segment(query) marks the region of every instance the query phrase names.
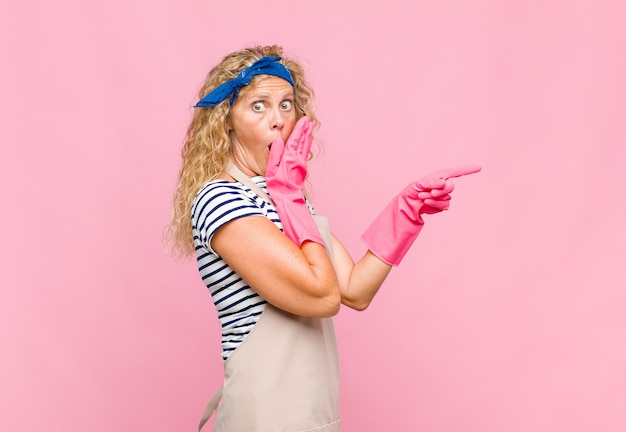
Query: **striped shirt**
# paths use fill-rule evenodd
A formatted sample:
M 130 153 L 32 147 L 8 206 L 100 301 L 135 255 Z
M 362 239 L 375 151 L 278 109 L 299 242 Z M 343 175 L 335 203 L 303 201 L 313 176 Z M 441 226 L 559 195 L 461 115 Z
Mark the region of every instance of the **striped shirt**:
M 250 332 L 262 313 L 266 302 L 231 269 L 211 247 L 211 240 L 216 231 L 225 224 L 238 218 L 250 216 L 266 216 L 282 231 L 282 226 L 275 207 L 264 200 L 247 187 L 238 182 L 230 182 L 223 180 L 215 180 L 207 183 L 197 194 L 192 209 L 192 228 L 197 261 L 200 275 L 211 293 L 222 332 L 222 357 L 225 362 L 229 356 Z M 250 179 L 267 193 L 265 177 L 257 176 Z

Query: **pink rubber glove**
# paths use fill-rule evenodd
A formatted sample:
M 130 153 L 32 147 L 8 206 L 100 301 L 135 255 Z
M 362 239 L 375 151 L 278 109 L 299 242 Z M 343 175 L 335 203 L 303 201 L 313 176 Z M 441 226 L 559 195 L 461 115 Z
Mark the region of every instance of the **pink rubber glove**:
M 265 177 L 268 190 L 278 212 L 285 233 L 299 248 L 306 240 L 324 244 L 318 229 L 309 211 L 303 196 L 303 187 L 307 172 L 307 160 L 312 143 L 312 124 L 307 117 L 303 117 L 297 122 L 286 143 L 280 138 L 276 138 L 272 143 Z
M 466 165 L 437 171 L 409 185 L 396 196 L 385 208 L 361 237 L 371 252 L 384 262 L 391 265 L 398 265 L 420 232 L 424 223 L 421 215 L 440 212 L 449 208 L 450 194 L 455 187 L 449 179 L 478 172 L 481 168 L 476 165 Z

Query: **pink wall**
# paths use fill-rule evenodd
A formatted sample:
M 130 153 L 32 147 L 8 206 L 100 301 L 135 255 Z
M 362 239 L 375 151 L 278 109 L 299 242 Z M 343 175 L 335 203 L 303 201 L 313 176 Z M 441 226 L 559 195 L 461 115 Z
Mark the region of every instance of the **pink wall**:
M 458 180 L 451 211 L 431 217 L 417 243 L 366 313 L 342 310 L 336 320 L 342 358 L 344 431 L 457 431 L 626 431 L 626 273 L 623 266 L 626 253 L 626 120 L 626 7 L 621 1 L 422 1 L 350 2 L 221 1 L 123 1 L 97 2 L 40 0 L 0 6 L 0 142 L 1 246 L 0 341 L 5 350 L 0 360 L 1 431 L 192 431 L 207 398 L 221 380 L 217 321 L 210 300 L 191 263 L 173 262 L 161 245 L 160 232 L 167 219 L 181 142 L 199 84 L 206 71 L 226 53 L 253 43 L 279 43 L 306 65 L 317 92 L 324 153 L 313 166 L 314 202 L 355 256 L 364 252 L 358 236 L 391 196 L 409 181 L 436 168 L 463 163 L 481 163 L 484 172 Z

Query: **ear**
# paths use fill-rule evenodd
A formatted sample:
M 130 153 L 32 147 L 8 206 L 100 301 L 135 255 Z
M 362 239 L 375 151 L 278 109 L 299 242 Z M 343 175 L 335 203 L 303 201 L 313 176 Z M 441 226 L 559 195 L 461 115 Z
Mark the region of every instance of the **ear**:
M 226 117 L 226 124 L 228 131 L 229 135 L 231 133 L 233 129 L 232 122 L 232 108 L 228 113 Z

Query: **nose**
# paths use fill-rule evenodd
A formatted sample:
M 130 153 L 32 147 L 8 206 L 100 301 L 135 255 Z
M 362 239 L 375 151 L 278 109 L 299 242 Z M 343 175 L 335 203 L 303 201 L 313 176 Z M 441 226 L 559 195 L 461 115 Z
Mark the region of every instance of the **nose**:
M 274 110 L 272 114 L 271 120 L 271 126 L 272 130 L 276 130 L 281 131 L 283 128 L 285 124 L 283 113 L 282 114 L 281 110 Z

